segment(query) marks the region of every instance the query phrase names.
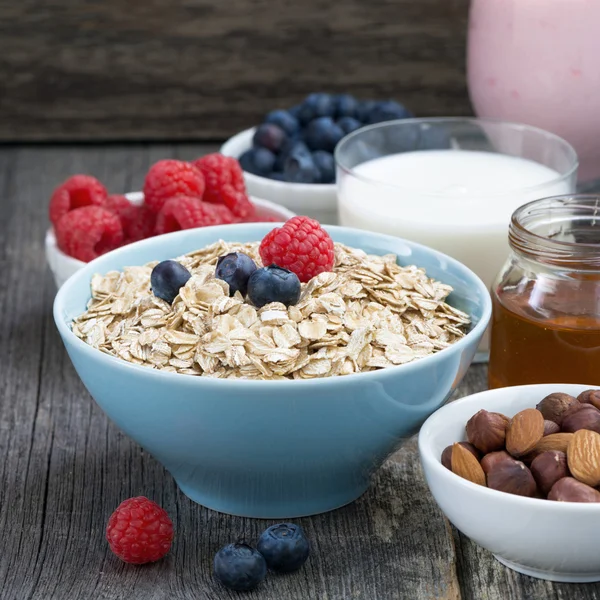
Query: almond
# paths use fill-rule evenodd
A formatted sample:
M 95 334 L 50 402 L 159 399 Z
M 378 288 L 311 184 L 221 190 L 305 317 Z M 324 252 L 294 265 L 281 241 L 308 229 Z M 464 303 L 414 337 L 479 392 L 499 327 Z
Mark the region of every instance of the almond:
M 600 484 L 600 434 L 593 431 L 583 429 L 574 433 L 567 450 L 567 457 L 568 465 L 572 475 L 578 480 L 592 487 L 594 487 Z
M 574 434 L 570 433 L 555 433 L 543 437 L 535 447 L 532 454 L 538 455 L 546 451 L 552 450 L 559 451 L 566 453 L 568 445 Z
M 477 459 L 473 454 L 458 443 L 454 443 L 452 451 L 451 462 L 452 472 L 476 484 L 486 486 L 486 478 L 482 468 Z
M 506 433 L 506 450 L 513 456 L 520 457 L 532 451 L 544 436 L 544 418 L 541 412 L 535 409 L 525 409 L 514 416 L 509 423 Z

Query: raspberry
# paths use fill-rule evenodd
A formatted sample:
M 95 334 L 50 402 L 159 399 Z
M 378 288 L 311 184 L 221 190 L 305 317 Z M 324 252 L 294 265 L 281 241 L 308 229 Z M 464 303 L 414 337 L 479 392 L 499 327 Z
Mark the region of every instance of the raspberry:
M 154 235 L 157 217 L 146 205 L 140 206 L 132 206 L 124 225 L 124 231 L 126 239 L 128 243 L 137 241 L 151 237 Z
M 247 196 L 242 170 L 237 160 L 215 152 L 198 159 L 192 163 L 203 173 L 206 184 L 205 194 L 202 199 L 206 202 L 217 204 L 223 204 L 228 207 L 235 216 L 244 219 L 252 215 L 256 209 Z
M 86 175 L 74 175 L 68 179 L 54 190 L 50 201 L 49 210 L 49 218 L 53 225 L 56 226 L 61 217 L 70 211 L 79 208 L 90 205 L 101 206 L 105 204 L 108 194 L 104 186 L 96 178 Z
M 158 213 L 168 199 L 181 195 L 202 199 L 205 189 L 205 182 L 202 174 L 197 167 L 187 162 L 175 160 L 161 160 L 152 166 L 146 176 L 143 189 L 146 204 L 153 212 Z
M 55 231 L 58 247 L 66 254 L 82 261 L 87 262 L 103 254 L 120 246 L 123 242 L 124 235 L 121 221 L 115 214 L 104 208 L 96 206 L 86 206 L 67 212 L 56 224 Z
M 106 530 L 106 538 L 113 553 L 123 561 L 134 564 L 142 564 L 156 561 L 168 554 L 173 538 L 173 524 L 166 511 L 153 501 L 141 496 L 123 501 L 111 515 Z
M 263 238 L 259 250 L 260 255 L 264 265 L 276 264 L 293 272 L 297 275 L 301 282 L 307 282 L 320 273 L 332 270 L 335 256 L 333 242 L 330 236 L 320 225 L 317 221 L 304 216 L 296 216 L 287 221 L 283 227 L 274 229 Z
M 223 222 L 220 207 L 198 200 L 199 199 L 183 196 L 179 196 L 168 200 L 164 205 L 157 217 L 155 232 L 158 234 L 168 233 L 180 230 L 213 225 L 217 225 Z

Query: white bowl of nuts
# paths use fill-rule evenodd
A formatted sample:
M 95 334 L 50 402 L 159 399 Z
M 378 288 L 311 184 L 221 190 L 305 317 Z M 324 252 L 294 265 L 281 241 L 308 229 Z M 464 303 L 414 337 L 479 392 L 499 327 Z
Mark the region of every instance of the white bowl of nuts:
M 523 574 L 552 581 L 567 582 L 600 582 L 600 557 L 597 534 L 600 528 L 600 390 L 588 385 L 562 384 L 541 384 L 489 390 L 451 403 L 437 411 L 424 423 L 419 435 L 419 451 L 427 482 L 433 497 L 452 524 L 478 544 L 491 551 L 501 563 Z

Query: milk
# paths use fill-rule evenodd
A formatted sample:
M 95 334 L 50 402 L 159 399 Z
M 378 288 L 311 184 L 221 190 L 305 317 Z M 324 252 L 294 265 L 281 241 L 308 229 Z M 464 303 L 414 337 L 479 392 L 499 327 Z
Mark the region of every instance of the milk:
M 498 153 L 460 150 L 431 150 L 395 154 L 371 160 L 354 167 L 352 175 L 338 169 L 338 186 L 340 221 L 341 225 L 365 229 L 393 235 L 424 244 L 452 256 L 473 270 L 489 288 L 508 255 L 508 227 L 513 210 L 530 200 L 572 192 L 570 181 L 562 180 L 558 172 L 534 161 Z

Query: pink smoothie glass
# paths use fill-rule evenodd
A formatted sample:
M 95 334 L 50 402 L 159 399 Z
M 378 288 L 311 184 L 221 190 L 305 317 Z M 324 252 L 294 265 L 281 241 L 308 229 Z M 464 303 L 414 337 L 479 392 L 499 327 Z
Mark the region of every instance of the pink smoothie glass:
M 600 0 L 472 0 L 470 15 L 467 62 L 469 91 L 475 112 L 479 117 L 491 117 L 524 123 L 551 131 L 570 142 L 574 147 L 580 160 L 579 179 L 584 185 L 600 179 Z

